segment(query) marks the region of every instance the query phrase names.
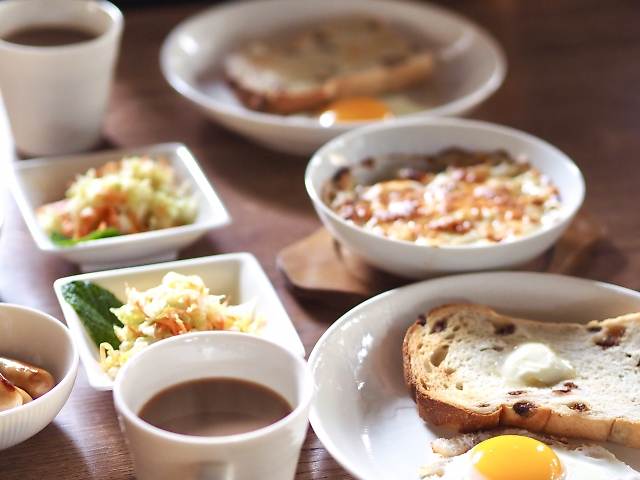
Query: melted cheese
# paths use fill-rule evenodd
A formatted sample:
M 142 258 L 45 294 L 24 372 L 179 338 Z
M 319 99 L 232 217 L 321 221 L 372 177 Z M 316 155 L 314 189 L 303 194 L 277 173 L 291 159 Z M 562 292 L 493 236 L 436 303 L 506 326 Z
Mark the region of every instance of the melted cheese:
M 527 164 L 504 160 L 496 163 L 490 158 L 484 162 L 469 166 L 450 166 L 440 173 L 428 173 L 412 170 L 395 178 L 370 185 L 357 185 L 352 188 L 336 191 L 329 206 L 344 219 L 377 234 L 424 245 L 449 245 L 486 244 L 509 241 L 532 233 L 546 225 L 552 224 L 557 220 L 561 206 L 557 189 L 548 178 Z

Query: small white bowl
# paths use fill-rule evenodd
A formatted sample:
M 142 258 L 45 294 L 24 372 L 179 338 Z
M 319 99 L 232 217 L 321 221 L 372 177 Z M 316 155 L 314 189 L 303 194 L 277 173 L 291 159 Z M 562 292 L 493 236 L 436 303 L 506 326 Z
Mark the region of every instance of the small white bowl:
M 351 122 L 322 127 L 317 119 L 300 116 L 282 116 L 252 111 L 244 107 L 221 78 L 219 71 L 224 55 L 248 40 L 265 38 L 280 32 L 342 16 L 361 14 L 377 16 L 418 42 L 435 50 L 438 62 L 431 78 L 426 84 L 406 91 L 406 99 L 423 106 L 424 110 L 410 115 L 459 116 L 469 113 L 499 88 L 506 74 L 506 59 L 499 44 L 484 30 L 469 20 L 449 10 L 424 2 L 373 0 L 264 0 L 238 2 L 212 7 L 184 21 L 172 31 L 163 44 L 160 56 L 162 72 L 170 85 L 218 123 L 268 148 L 297 155 L 310 155 L 330 139 L 349 130 L 372 122 Z
M 70 395 L 75 380 L 79 362 L 78 351 L 69 331 L 62 322 L 47 314 L 33 309 L 17 305 L 0 303 L 0 356 L 25 362 L 46 370 L 54 377 L 56 384 L 54 388 L 42 396 L 22 406 L 0 412 L 0 450 L 6 449 L 31 437 L 48 425 L 60 411 Z
M 437 275 L 469 271 L 506 269 L 519 266 L 543 253 L 555 242 L 569 224 L 583 202 L 585 190 L 583 178 L 577 166 L 563 153 L 545 141 L 520 131 L 489 123 L 462 119 L 424 118 L 399 120 L 389 125 L 379 124 L 346 133 L 323 146 L 311 159 L 305 173 L 306 188 L 317 212 L 324 224 L 343 245 L 370 264 L 388 272 L 408 278 L 426 278 Z M 393 153 L 418 154 L 434 154 L 449 147 L 458 147 L 473 151 L 507 150 L 514 158 L 524 155 L 532 166 L 548 176 L 558 189 L 563 207 L 558 221 L 535 232 L 512 241 L 485 245 L 425 246 L 377 235 L 349 223 L 336 214 L 321 199 L 322 186 L 340 169 L 349 167 L 357 183 L 367 184 L 380 180 L 391 165 L 400 166 L 382 155 Z M 362 165 L 361 160 L 374 158 L 374 164 Z
M 38 247 L 43 251 L 59 255 L 71 262 L 79 264 L 81 271 L 90 271 L 151 263 L 176 259 L 179 250 L 194 242 L 209 230 L 228 225 L 231 217 L 201 170 L 197 162 L 186 146 L 180 143 L 167 143 L 129 149 L 113 150 L 88 154 L 43 158 L 13 162 L 11 187 L 19 208 Z M 112 160 L 118 160 L 131 155 L 150 155 L 154 157 L 162 157 L 175 169 L 177 181 L 188 181 L 192 192 L 199 199 L 199 210 L 195 222 L 188 225 L 89 241 L 70 246 L 56 246 L 39 226 L 35 213 L 36 209 L 43 204 L 63 199 L 66 190 L 77 174 L 84 174 L 91 167 L 97 168 Z
M 64 299 L 61 293 L 62 286 L 74 280 L 90 281 L 110 291 L 122 301 L 126 301 L 125 284 L 142 291 L 159 285 L 166 273 L 172 271 L 185 275 L 199 275 L 213 295 L 225 295 L 233 305 L 257 299 L 256 314 L 263 316 L 265 322 L 259 334 L 262 337 L 277 343 L 304 358 L 305 349 L 291 321 L 267 276 L 255 257 L 248 253 L 234 253 L 123 269 L 83 274 L 57 279 L 54 283 L 54 289 L 71 333 L 79 348 L 79 353 L 91 386 L 97 390 L 112 390 L 114 381 L 105 373 L 100 363 L 99 350 L 89 335 L 75 311 Z

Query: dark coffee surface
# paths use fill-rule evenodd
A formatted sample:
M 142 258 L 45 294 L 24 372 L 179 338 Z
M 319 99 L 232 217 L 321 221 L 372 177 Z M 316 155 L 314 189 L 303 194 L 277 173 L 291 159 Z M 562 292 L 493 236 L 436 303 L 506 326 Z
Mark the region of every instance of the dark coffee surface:
M 28 46 L 60 46 L 84 42 L 96 38 L 96 35 L 90 32 L 71 27 L 40 26 L 36 27 L 31 27 L 18 30 L 9 33 L 1 38 L 8 42 Z
M 140 418 L 157 427 L 176 433 L 199 436 L 222 436 L 249 432 L 269 425 L 283 418 L 292 411 L 290 404 L 276 392 L 259 384 L 243 380 L 226 378 L 209 378 L 178 384 L 157 394 L 143 406 L 139 414 Z

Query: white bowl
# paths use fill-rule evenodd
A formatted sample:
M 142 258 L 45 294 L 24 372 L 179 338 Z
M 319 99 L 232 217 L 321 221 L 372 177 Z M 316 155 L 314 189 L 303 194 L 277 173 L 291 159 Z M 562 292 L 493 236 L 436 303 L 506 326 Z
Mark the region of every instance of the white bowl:
M 89 271 L 150 263 L 175 259 L 179 250 L 195 241 L 211 229 L 222 227 L 230 223 L 230 216 L 187 147 L 179 143 L 168 143 L 135 148 L 76 155 L 43 158 L 13 162 L 11 187 L 19 208 L 38 247 L 43 251 L 59 255 L 71 262 L 79 264 L 82 271 Z M 108 161 L 121 159 L 125 156 L 146 154 L 165 159 L 175 169 L 177 181 L 188 181 L 192 192 L 199 199 L 199 210 L 195 222 L 188 225 L 89 241 L 70 246 L 56 246 L 40 227 L 35 214 L 36 209 L 43 204 L 63 199 L 66 190 L 77 174 L 84 174 L 89 168 L 102 166 Z
M 423 111 L 411 115 L 457 116 L 469 113 L 499 88 L 506 73 L 506 60 L 501 48 L 487 32 L 464 17 L 443 8 L 423 2 L 376 0 L 263 0 L 238 2 L 210 8 L 182 22 L 169 35 L 162 46 L 160 61 L 164 76 L 175 89 L 220 124 L 269 148 L 288 153 L 310 155 L 328 140 L 348 130 L 372 122 L 352 122 L 322 127 L 316 119 L 299 116 L 282 116 L 251 111 L 241 104 L 219 75 L 219 68 L 225 54 L 250 39 L 263 38 L 275 33 L 302 25 L 357 13 L 377 16 L 436 52 L 438 62 L 432 78 L 425 85 L 406 91 L 407 98 L 425 107 Z
M 490 123 L 461 119 L 424 118 L 420 119 L 404 119 L 388 125 L 381 124 L 373 125 L 344 134 L 325 145 L 310 160 L 305 173 L 306 188 L 317 212 L 324 224 L 343 245 L 370 264 L 388 272 L 408 278 L 425 278 L 442 274 L 470 271 L 511 268 L 526 263 L 544 252 L 558 239 L 582 204 L 585 190 L 583 178 L 577 166 L 561 151 L 540 139 L 520 131 Z M 349 223 L 336 214 L 321 199 L 322 186 L 340 169 L 350 167 L 356 182 L 365 184 L 377 181 L 391 165 L 402 166 L 386 158 L 377 156 L 390 153 L 433 154 L 450 147 L 458 147 L 473 151 L 507 150 L 514 158 L 524 155 L 532 166 L 548 176 L 559 190 L 563 206 L 559 221 L 513 241 L 485 245 L 425 246 L 377 235 Z M 374 157 L 374 165 L 362 165 L 361 160 Z
M 586 323 L 593 319 L 603 319 L 640 311 L 640 293 L 604 283 L 552 274 L 515 272 L 492 272 L 451 276 L 422 282 L 381 294 L 356 307 L 336 321 L 319 340 L 309 356 L 309 363 L 315 379 L 316 393 L 310 416 L 311 425 L 320 440 L 334 459 L 356 478 L 363 480 L 417 479 L 419 468 L 436 459 L 428 445 L 437 437 L 452 437 L 455 433 L 452 429 L 428 425 L 419 416 L 404 381 L 402 362 L 402 345 L 404 334 L 417 317 L 440 305 L 451 303 L 477 303 L 486 305 L 502 314 L 544 321 Z M 640 457 L 637 449 L 613 444 L 603 444 L 621 460 L 640 472 Z
M 78 365 L 78 351 L 67 327 L 54 317 L 33 309 L 17 305 L 0 303 L 0 356 L 19 360 L 47 370 L 54 378 L 56 384 L 54 388 L 42 396 L 22 406 L 0 412 L 0 450 L 8 448 L 29 438 L 37 433 L 50 423 L 62 408 L 69 396 L 75 381 Z
M 304 357 L 305 349 L 292 323 L 268 278 L 255 257 L 248 253 L 233 253 L 158 264 L 83 274 L 57 279 L 54 283 L 54 289 L 71 333 L 79 348 L 79 353 L 91 386 L 97 390 L 112 390 L 114 381 L 105 373 L 100 363 L 99 350 L 89 335 L 75 311 L 63 298 L 61 292 L 62 286 L 74 280 L 90 281 L 110 291 L 122 301 L 126 301 L 125 284 L 142 291 L 159 285 L 164 275 L 171 270 L 184 275 L 199 275 L 213 295 L 225 294 L 232 304 L 238 304 L 257 298 L 256 314 L 263 316 L 265 323 L 259 335 L 283 346 L 296 354 Z

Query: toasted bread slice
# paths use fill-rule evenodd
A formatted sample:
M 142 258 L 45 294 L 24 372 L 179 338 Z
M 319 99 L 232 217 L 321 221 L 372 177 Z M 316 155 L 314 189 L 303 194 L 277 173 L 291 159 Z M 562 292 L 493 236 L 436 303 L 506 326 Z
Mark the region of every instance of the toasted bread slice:
M 250 109 L 272 113 L 287 114 L 316 109 L 337 98 L 351 96 L 367 96 L 402 89 L 425 81 L 431 73 L 434 62 L 434 56 L 428 51 L 417 51 L 403 38 L 381 21 L 366 17 L 351 17 L 333 21 L 313 29 L 286 42 L 264 41 L 251 42 L 238 51 L 228 53 L 223 64 L 223 74 L 244 105 Z
M 511 426 L 563 437 L 573 437 L 601 441 L 609 441 L 640 448 L 640 396 L 638 390 L 640 383 L 640 313 L 584 324 L 539 322 L 500 315 L 486 307 L 475 305 L 447 305 L 435 309 L 417 320 L 407 331 L 403 346 L 405 381 L 423 419 L 431 424 L 452 426 L 462 433 L 504 426 Z M 514 348 L 528 342 L 544 343 L 557 355 L 571 364 L 575 370 L 573 376 L 547 385 L 514 385 L 501 376 L 498 366 Z

